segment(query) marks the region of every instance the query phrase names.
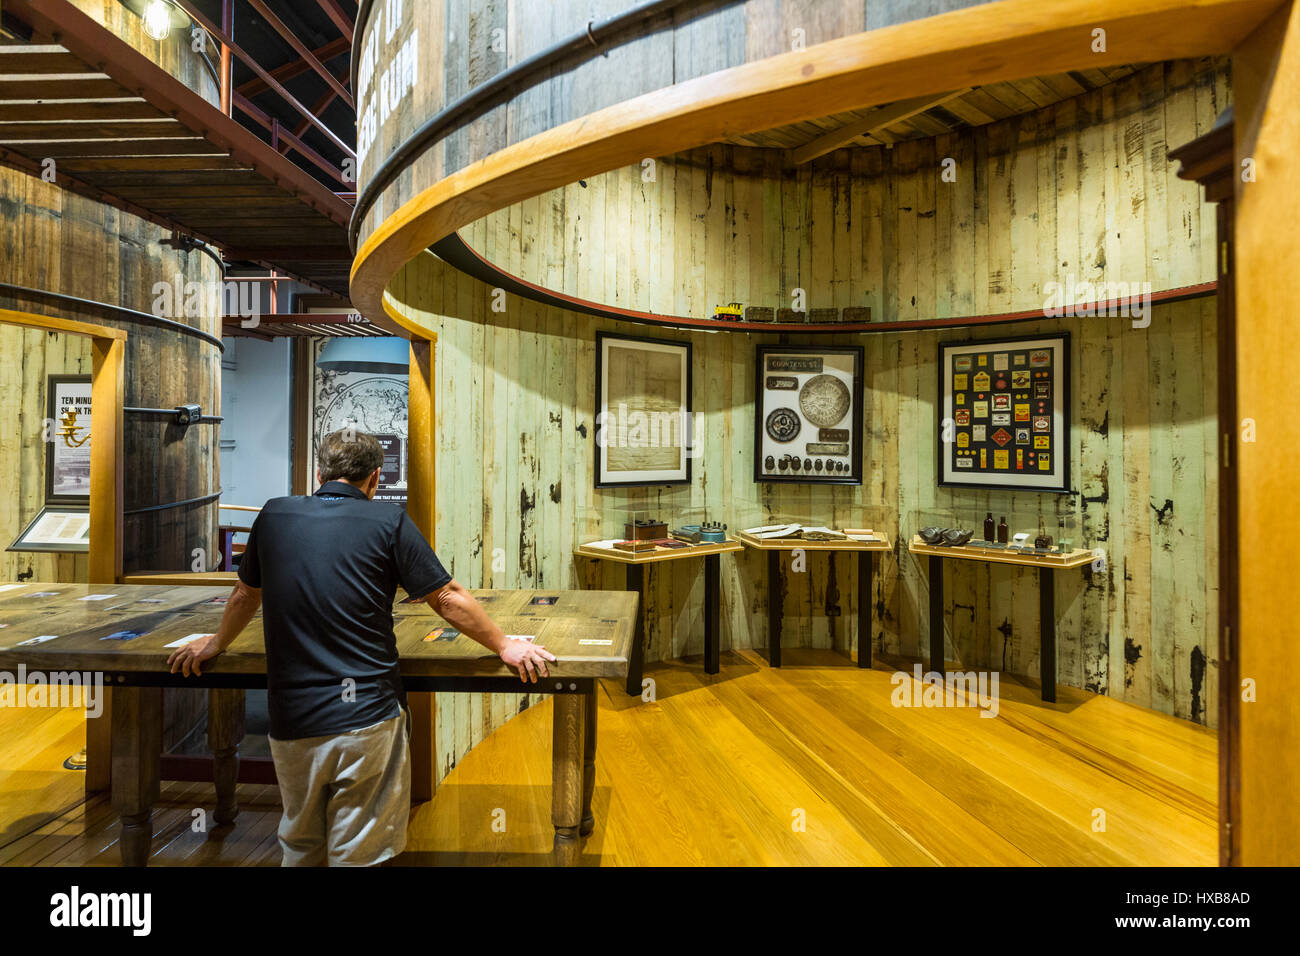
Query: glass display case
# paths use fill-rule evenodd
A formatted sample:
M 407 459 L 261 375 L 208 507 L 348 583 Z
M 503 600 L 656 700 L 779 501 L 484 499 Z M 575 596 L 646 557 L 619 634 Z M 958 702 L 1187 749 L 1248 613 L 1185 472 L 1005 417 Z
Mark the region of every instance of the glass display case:
M 848 502 L 815 507 L 811 503 L 751 500 L 741 503 L 736 509 L 737 529 L 743 541 L 770 541 L 784 539 L 815 541 L 889 541 L 896 532 L 896 516 L 881 507 Z
M 668 552 L 683 551 L 699 546 L 735 543 L 735 533 L 727 515 L 700 508 L 667 508 L 651 509 L 620 506 L 603 506 L 580 510 L 577 545 L 582 552 L 608 551 L 623 556 L 664 555 Z
M 918 509 L 909 513 L 903 529 L 912 544 L 918 543 L 931 547 L 959 548 L 971 552 L 1014 554 L 1051 559 L 1073 556 L 1087 550 L 1087 544 L 1081 540 L 1079 515 L 1072 510 L 1062 512 L 1029 506 L 1028 502 L 1023 506 L 973 508 L 965 507 Z

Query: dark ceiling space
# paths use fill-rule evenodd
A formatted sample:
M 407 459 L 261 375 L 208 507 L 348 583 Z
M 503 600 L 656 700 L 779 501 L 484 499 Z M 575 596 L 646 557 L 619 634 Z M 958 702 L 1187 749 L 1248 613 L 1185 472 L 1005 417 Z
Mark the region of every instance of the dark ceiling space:
M 265 70 L 271 73 L 295 99 L 320 119 L 341 140 L 355 150 L 355 112 L 247 0 L 233 0 L 233 40 Z M 265 5 L 350 91 L 349 66 L 351 43 L 334 19 L 341 17 L 349 28 L 356 22 L 357 4 L 354 0 L 265 0 Z M 245 95 L 252 104 L 294 134 L 333 166 L 341 166 L 344 156 L 340 148 L 265 83 L 237 57 L 232 58 L 234 88 Z M 354 184 L 345 185 L 282 143 L 280 151 L 335 192 L 353 192 Z M 222 23 L 222 0 L 189 0 L 191 5 L 219 27 Z M 237 107 L 231 111 L 241 123 L 269 144 L 271 133 Z M 219 61 L 219 48 L 212 59 Z

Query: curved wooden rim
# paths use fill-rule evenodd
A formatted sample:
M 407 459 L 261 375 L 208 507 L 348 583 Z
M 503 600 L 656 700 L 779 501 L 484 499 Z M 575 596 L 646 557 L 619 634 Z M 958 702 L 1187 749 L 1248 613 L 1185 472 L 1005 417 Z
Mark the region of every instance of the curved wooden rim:
M 1041 308 L 1011 312 L 928 319 L 859 323 L 791 323 L 730 321 L 624 309 L 558 292 L 509 273 L 497 266 L 466 243 L 457 232 L 435 244 L 432 251 L 447 265 L 490 285 L 543 304 L 561 307 L 578 313 L 636 323 L 677 328 L 752 334 L 791 332 L 818 334 L 849 332 L 873 333 L 928 330 L 1023 322 L 1048 319 Z M 1162 304 L 1214 294 L 1217 288 L 1217 280 L 1187 286 L 1151 291 L 1151 304 Z M 1116 298 L 1078 304 L 1099 313 L 1119 314 L 1127 303 Z M 391 296 L 385 292 L 385 307 L 392 315 Z
M 421 191 L 380 224 L 359 248 L 351 273 L 351 303 L 368 318 L 389 328 L 385 287 L 407 261 L 461 227 L 510 204 L 641 159 L 684 151 L 719 139 L 929 93 L 1068 70 L 1218 54 L 1231 49 L 1277 6 L 1274 0 L 1084 0 L 1003 0 L 847 37 L 703 76 L 617 104 L 504 148 Z M 1100 24 L 1106 29 L 1106 52 L 1092 52 L 1092 31 Z

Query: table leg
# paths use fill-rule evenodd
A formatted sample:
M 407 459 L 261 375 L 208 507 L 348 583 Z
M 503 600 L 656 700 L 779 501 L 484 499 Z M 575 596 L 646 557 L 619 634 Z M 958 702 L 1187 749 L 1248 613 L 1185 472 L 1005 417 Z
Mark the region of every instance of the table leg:
M 872 643 L 871 598 L 874 556 L 871 551 L 858 551 L 857 555 L 858 573 L 858 593 L 857 597 L 858 615 L 858 667 L 869 669 L 872 665 Z
M 599 683 L 592 679 L 590 690 L 583 695 L 584 735 L 582 806 L 582 814 L 579 832 L 581 836 L 588 836 L 593 832 L 595 824 L 594 814 L 592 810 L 592 799 L 594 791 L 597 742 L 597 722 Z
M 214 786 L 216 795 L 215 820 L 219 825 L 232 823 L 238 812 L 236 789 L 238 770 L 238 748 L 245 734 L 245 691 L 241 689 L 211 688 L 208 692 L 207 740 L 214 759 Z
M 645 639 L 644 624 L 644 569 L 641 565 L 627 564 L 625 568 L 625 590 L 637 592 L 638 604 L 635 621 L 633 646 L 626 685 L 626 693 L 632 696 L 640 696 L 642 692 L 642 684 L 644 661 L 644 643 Z
M 1040 567 L 1039 572 L 1040 614 L 1040 664 L 1041 700 L 1049 702 L 1056 702 L 1056 650 L 1054 573 L 1051 567 Z
M 781 667 L 781 636 L 783 609 L 782 604 L 781 551 L 773 549 L 768 552 L 768 587 L 769 591 L 768 602 L 769 661 L 771 667 Z
M 719 632 L 720 612 L 720 554 L 706 555 L 704 559 L 705 571 L 705 654 L 704 669 L 707 674 L 718 674 L 720 669 L 720 636 Z
M 583 809 L 584 784 L 585 695 L 573 693 L 561 693 L 553 695 L 553 743 L 552 820 L 555 831 L 553 848 L 554 862 L 558 865 L 575 865 L 580 856 L 579 834 Z
M 162 687 L 122 687 L 115 687 L 111 725 L 111 803 L 120 818 L 120 850 L 122 863 L 127 866 L 145 866 L 150 855 L 152 838 L 152 808 L 159 796 L 162 737 Z
M 943 561 L 942 557 L 931 555 L 929 559 L 929 593 L 930 637 L 929 670 L 943 676 L 945 671 L 943 603 Z

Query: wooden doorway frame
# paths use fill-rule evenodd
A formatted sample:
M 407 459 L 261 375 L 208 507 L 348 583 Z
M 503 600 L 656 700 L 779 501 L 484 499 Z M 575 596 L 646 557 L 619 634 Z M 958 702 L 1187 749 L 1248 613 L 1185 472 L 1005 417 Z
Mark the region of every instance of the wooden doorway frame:
M 45 331 L 84 336 L 91 340 L 92 359 L 91 438 L 88 577 L 90 583 L 117 583 L 122 573 L 122 532 L 123 464 L 126 331 L 47 315 L 0 309 L 0 323 Z M 86 791 L 107 789 L 110 775 L 109 748 L 111 720 L 111 692 L 105 687 L 102 717 L 86 723 L 87 747 Z

